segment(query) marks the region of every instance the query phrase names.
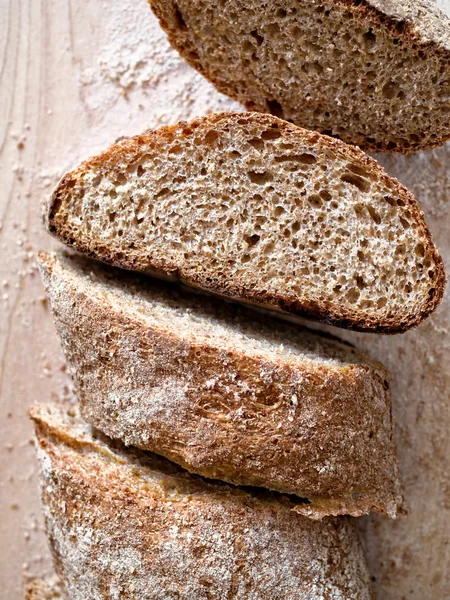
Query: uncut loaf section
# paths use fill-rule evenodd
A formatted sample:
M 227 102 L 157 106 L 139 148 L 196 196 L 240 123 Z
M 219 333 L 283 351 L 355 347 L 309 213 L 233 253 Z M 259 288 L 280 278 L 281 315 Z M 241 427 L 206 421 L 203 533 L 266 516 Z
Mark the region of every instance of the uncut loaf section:
M 444 265 L 414 197 L 360 150 L 316 133 L 308 132 L 271 116 L 254 113 L 224 113 L 168 127 L 120 142 L 63 177 L 48 205 L 46 220 L 49 231 L 64 243 L 101 260 L 123 268 L 179 278 L 192 285 L 249 302 L 346 327 L 366 331 L 396 333 L 416 326 L 440 304 L 445 284 Z
M 326 515 L 350 514 L 355 516 L 375 511 L 395 517 L 404 510 L 394 444 L 388 374 L 382 366 L 347 344 L 274 319 L 267 319 L 248 309 L 145 278 L 139 278 L 84 258 L 41 253 L 38 260 L 59 335 L 74 379 L 83 418 L 109 436 L 165 456 L 194 473 L 242 485 L 260 486 L 297 496 L 297 512 L 319 519 Z
M 304 127 L 334 136 L 372 152 L 409 152 L 433 147 L 444 143 L 450 136 L 450 19 L 430 0 L 270 0 L 148 0 L 168 36 L 169 41 L 190 64 L 215 84 L 220 91 L 243 103 L 248 109 L 271 113 Z
M 69 600 L 194 600 L 220 600 L 236 598 L 243 600 L 372 600 L 368 570 L 356 534 L 350 522 L 343 518 L 315 522 L 296 513 L 290 500 L 280 495 L 251 493 L 190 475 L 168 461 L 151 454 L 125 448 L 103 436 L 81 421 L 76 410 L 53 406 L 32 407 L 31 415 L 35 422 L 44 514 L 56 570 L 64 585 Z

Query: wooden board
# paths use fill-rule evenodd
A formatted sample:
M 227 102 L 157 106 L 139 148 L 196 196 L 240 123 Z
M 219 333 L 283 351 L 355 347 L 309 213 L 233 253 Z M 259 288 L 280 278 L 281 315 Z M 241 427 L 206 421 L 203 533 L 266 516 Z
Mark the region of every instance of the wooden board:
M 17 600 L 23 598 L 23 579 L 49 572 L 51 568 L 42 529 L 31 428 L 26 411 L 31 402 L 71 398 L 71 385 L 34 263 L 35 251 L 58 245 L 46 235 L 40 221 L 40 206 L 60 176 L 71 166 L 122 136 L 215 110 L 235 107 L 185 64 L 172 52 L 144 0 L 124 0 L 114 3 L 65 0 L 2 0 L 0 26 L 0 293 L 0 532 L 0 599 Z M 415 331 L 394 338 L 364 334 L 343 334 L 390 367 L 393 376 L 394 410 L 398 424 L 397 437 L 411 515 L 396 522 L 376 518 L 360 519 L 380 600 L 437 600 L 450 598 L 450 476 L 450 426 L 450 300 L 448 291 L 443 305 L 435 315 Z M 381 157 L 384 167 L 417 195 L 450 272 L 450 144 L 440 149 L 408 157 Z M 441 4 L 450 13 L 450 0 L 444 0 Z

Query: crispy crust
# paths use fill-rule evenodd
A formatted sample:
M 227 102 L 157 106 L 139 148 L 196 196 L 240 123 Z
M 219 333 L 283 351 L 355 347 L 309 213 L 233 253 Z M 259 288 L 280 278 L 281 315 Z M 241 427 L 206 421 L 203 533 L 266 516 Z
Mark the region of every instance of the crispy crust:
M 182 122 L 121 141 L 100 154 L 83 163 L 77 168 L 63 177 L 51 196 L 45 215 L 46 227 L 51 234 L 67 245 L 87 255 L 117 267 L 154 274 L 162 274 L 216 294 L 227 296 L 238 300 L 353 330 L 387 334 L 402 333 L 417 326 L 435 310 L 442 301 L 446 283 L 446 277 L 442 259 L 432 240 L 432 236 L 424 220 L 424 215 L 412 194 L 396 180 L 388 176 L 377 163 L 358 148 L 315 132 L 310 132 L 271 116 L 255 113 L 245 116 L 268 125 L 277 122 L 280 132 L 285 135 L 297 135 L 310 144 L 325 148 L 348 160 L 356 161 L 377 176 L 384 185 L 408 207 L 426 242 L 425 254 L 435 263 L 435 274 L 430 284 L 429 297 L 416 312 L 402 317 L 394 315 L 381 321 L 375 316 L 362 316 L 358 311 L 346 310 L 337 303 L 315 301 L 301 302 L 294 296 L 278 295 L 264 290 L 256 294 L 254 290 L 237 286 L 233 281 L 220 279 L 212 273 L 208 274 L 167 263 L 156 262 L 135 252 L 115 253 L 98 239 L 74 238 L 61 213 L 61 207 L 65 197 L 69 195 L 77 180 L 90 168 L 96 168 L 101 171 L 111 169 L 119 162 L 136 159 L 144 146 L 157 147 L 178 134 L 189 135 L 199 127 L 210 128 L 225 121 L 232 127 L 243 113 L 218 113 L 213 115 L 197 119 L 189 123 Z
M 225 485 L 212 484 L 187 474 L 167 461 L 151 455 L 127 450 L 100 437 L 80 422 L 75 409 L 69 417 L 63 408 L 33 407 L 30 413 L 36 424 L 37 449 L 41 468 L 42 497 L 46 524 L 57 573 L 65 584 L 71 600 L 119 597 L 123 600 L 158 600 L 162 598 L 182 600 L 219 600 L 237 598 L 244 600 L 330 600 L 341 597 L 351 600 L 368 600 L 372 598 L 366 564 L 354 530 L 347 519 L 328 519 L 319 523 L 296 514 L 289 499 L 268 494 L 256 495 Z
M 270 356 L 262 350 L 255 357 L 244 348 L 220 348 L 206 337 L 187 336 L 173 323 L 150 325 L 132 302 L 148 289 L 147 283 L 80 258 L 61 257 L 40 253 L 39 263 L 59 334 L 75 381 L 83 417 L 101 431 L 130 445 L 161 454 L 195 473 L 241 485 L 259 486 L 309 499 L 310 505 L 299 500 L 298 511 L 318 519 L 328 515 L 348 514 L 356 516 L 374 511 L 394 517 L 404 512 L 393 438 L 389 376 L 382 366 L 338 341 L 325 341 L 318 335 L 274 320 L 273 327 L 279 339 L 288 342 L 286 329 L 296 331 L 299 337 L 312 336 L 318 357 L 295 362 L 286 354 Z M 262 321 L 248 311 L 220 303 L 219 307 L 231 324 L 237 316 L 256 329 Z M 180 302 L 177 291 L 153 284 L 150 288 L 162 291 L 166 300 Z M 113 295 L 116 284 L 128 292 L 127 306 L 119 305 Z M 100 288 L 94 281 L 108 281 Z M 341 363 L 329 359 L 339 357 Z
M 359 14 L 363 23 L 367 20 L 374 22 L 391 33 L 393 37 L 401 39 L 407 45 L 418 45 L 426 55 L 432 52 L 447 62 L 450 61 L 450 38 L 448 32 L 442 32 L 442 26 L 439 22 L 439 17 L 447 19 L 446 15 L 438 10 L 433 2 L 421 0 L 421 10 L 416 11 L 407 0 L 389 6 L 393 11 L 383 10 L 383 0 L 370 1 L 366 0 L 333 0 L 345 8 L 350 8 Z M 191 66 L 199 72 L 222 93 L 239 101 L 250 111 L 258 111 L 262 110 L 252 97 L 251 92 L 246 96 L 239 95 L 227 82 L 211 77 L 207 69 L 200 60 L 195 46 L 186 27 L 180 27 L 178 6 L 174 0 L 148 0 L 150 7 L 167 35 L 169 43 L 182 57 Z M 367 142 L 359 145 L 366 151 L 372 153 L 379 152 L 407 154 L 422 150 L 428 150 L 443 145 L 450 137 L 449 133 L 434 141 L 418 142 L 412 147 L 408 145 L 399 145 L 394 149 L 390 148 L 388 138 L 383 146 Z M 298 125 L 307 126 L 303 122 Z M 352 144 L 352 139 L 346 142 Z M 402 4 L 406 7 L 402 11 Z

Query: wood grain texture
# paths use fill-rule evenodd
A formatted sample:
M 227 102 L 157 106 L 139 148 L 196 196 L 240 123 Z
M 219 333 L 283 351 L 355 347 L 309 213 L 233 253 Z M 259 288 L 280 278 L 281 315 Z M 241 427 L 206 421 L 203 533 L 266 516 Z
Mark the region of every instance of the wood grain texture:
M 56 247 L 40 224 L 40 205 L 64 171 L 113 142 L 118 136 L 141 133 L 144 129 L 237 105 L 221 97 L 170 50 L 144 0 L 124 0 L 120 3 L 98 3 L 85 0 L 2 0 L 0 26 L 0 295 L 0 435 L 1 599 L 18 600 L 23 599 L 23 576 L 46 574 L 49 569 L 47 547 L 42 534 L 34 452 L 29 442 L 32 430 L 26 415 L 28 406 L 36 400 L 47 401 L 53 397 L 70 400 L 71 385 L 63 369 L 62 355 L 48 309 L 41 301 L 43 292 L 34 267 L 34 254 L 38 249 Z M 382 519 L 364 520 L 365 537 L 380 600 L 438 600 L 450 597 L 450 483 L 449 479 L 450 445 L 448 434 L 450 419 L 450 294 L 448 290 L 442 307 L 415 331 L 396 337 L 378 337 L 368 334 L 345 334 L 392 370 L 393 379 L 393 403 L 398 425 L 398 441 L 411 515 L 395 523 Z M 421 204 L 437 244 L 450 270 L 450 145 L 433 151 L 403 158 L 392 156 L 381 160 L 384 167 L 414 192 Z M 450 14 L 450 0 L 438 2 Z

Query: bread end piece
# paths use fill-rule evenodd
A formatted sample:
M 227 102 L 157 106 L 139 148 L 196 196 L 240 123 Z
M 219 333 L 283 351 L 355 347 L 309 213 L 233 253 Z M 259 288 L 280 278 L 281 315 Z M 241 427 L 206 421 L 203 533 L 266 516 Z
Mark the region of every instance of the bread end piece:
M 44 513 L 57 573 L 66 587 L 70 600 L 107 599 L 113 594 L 123 600 L 159 600 L 165 597 L 175 597 L 179 600 L 202 600 L 235 597 L 246 600 L 257 597 L 263 600 L 310 600 L 314 597 L 343 597 L 347 600 L 369 600 L 373 598 L 365 559 L 352 523 L 346 519 L 328 519 L 319 523 L 296 514 L 289 498 L 264 493 L 257 495 L 192 476 L 165 460 L 150 454 L 127 449 L 100 435 L 82 422 L 76 408 L 69 413 L 62 407 L 40 405 L 29 411 L 35 421 Z

